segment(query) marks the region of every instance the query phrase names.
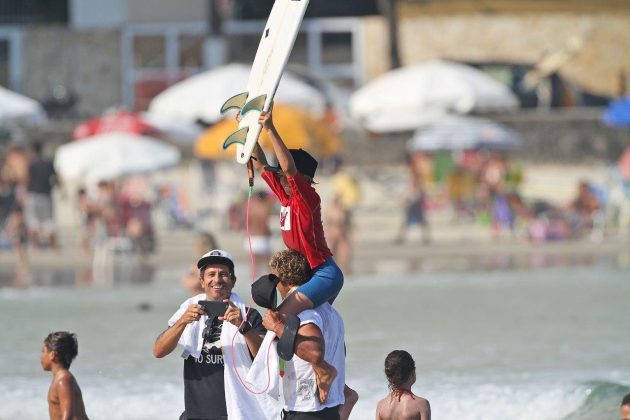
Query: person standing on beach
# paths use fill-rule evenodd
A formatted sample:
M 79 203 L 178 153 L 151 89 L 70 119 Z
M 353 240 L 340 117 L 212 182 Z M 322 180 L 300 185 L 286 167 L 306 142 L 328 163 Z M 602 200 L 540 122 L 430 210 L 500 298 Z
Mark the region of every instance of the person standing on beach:
M 81 390 L 75 378 L 69 370 L 71 364 L 78 353 L 78 343 L 75 335 L 68 332 L 61 331 L 49 334 L 44 341 L 41 354 L 41 363 L 43 370 L 52 372 L 52 381 L 48 393 L 49 416 L 51 420 L 88 420 L 85 409 Z
M 269 167 L 264 153 L 258 144 L 254 149 L 252 157 L 253 165 L 280 201 L 281 205 L 280 218 L 280 227 L 284 243 L 288 248 L 300 253 L 307 259 L 312 272 L 310 280 L 302 285 L 283 302 L 278 309 L 285 319 L 287 314 L 295 315 L 305 310 L 317 307 L 327 302 L 332 304 L 343 286 L 344 276 L 334 259 L 325 239 L 321 213 L 321 198 L 312 185 L 318 163 L 310 154 L 302 149 L 288 149 L 276 129 L 272 118 L 273 104 L 268 112 L 261 112 L 259 121 L 269 136 L 280 167 Z M 320 364 L 313 365 L 318 380 L 319 396 L 321 402 L 325 401 L 332 382 L 337 374 L 333 366 L 324 361 Z
M 389 395 L 379 401 L 376 411 L 376 420 L 431 420 L 431 411 L 429 401 L 412 393 L 411 388 L 416 381 L 416 372 L 415 363 L 411 355 L 407 352 L 403 350 L 394 350 L 388 354 L 385 360 L 385 374 L 387 378 L 390 391 Z
M 620 412 L 621 420 L 630 420 L 630 394 L 627 394 L 622 400 L 620 408 Z
M 25 212 L 31 246 L 36 247 L 40 247 L 46 245 L 52 248 L 57 248 L 54 219 L 54 207 L 52 199 L 52 189 L 58 182 L 57 176 L 54 168 L 52 160 L 43 156 L 41 143 L 36 143 L 32 145 L 33 156 L 28 168 L 28 175 L 27 194 L 25 206 Z
M 158 336 L 153 347 L 153 355 L 157 358 L 166 357 L 179 345 L 183 347 L 184 371 L 184 390 L 185 410 L 179 420 L 202 419 L 251 418 L 261 419 L 269 418 L 258 396 L 245 391 L 234 374 L 234 370 L 247 369 L 258 350 L 266 331 L 262 325 L 262 318 L 256 310 L 247 308 L 236 294 L 231 293 L 236 281 L 233 258 L 224 250 L 212 250 L 198 260 L 199 280 L 204 292 L 185 300 L 168 322 L 169 327 Z M 207 301 L 226 304 L 225 312 L 214 314 L 207 313 L 201 301 Z

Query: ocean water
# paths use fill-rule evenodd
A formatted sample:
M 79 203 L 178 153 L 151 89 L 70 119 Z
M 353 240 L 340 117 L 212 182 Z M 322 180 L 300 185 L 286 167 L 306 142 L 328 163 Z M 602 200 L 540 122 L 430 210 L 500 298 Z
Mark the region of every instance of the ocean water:
M 382 366 L 386 354 L 393 349 L 405 349 L 415 357 L 418 379 L 413 392 L 430 399 L 434 419 L 507 419 L 592 420 L 616 418 L 620 398 L 630 391 L 630 316 L 628 300 L 630 293 L 630 271 L 608 265 L 594 265 L 589 267 L 426 273 L 348 278 L 335 306 L 346 320 L 347 381 L 361 396 L 351 419 L 373 419 L 376 402 L 388 392 Z M 0 344 L 0 420 L 48 418 L 46 396 L 51 374 L 41 371 L 39 357 L 43 339 L 50 331 L 69 330 L 78 334 L 80 352 L 71 369 L 79 381 L 90 418 L 115 420 L 176 419 L 183 409 L 182 362 L 175 353 L 161 360 L 151 355 L 152 344 L 187 293 L 179 287 L 178 269 L 165 273 L 159 273 L 152 282 L 135 285 L 124 281 L 109 287 L 33 287 L 23 290 L 0 288 L 1 339 Z M 235 291 L 248 298 L 249 280 L 240 278 Z M 247 267 L 237 267 L 237 272 L 247 273 Z

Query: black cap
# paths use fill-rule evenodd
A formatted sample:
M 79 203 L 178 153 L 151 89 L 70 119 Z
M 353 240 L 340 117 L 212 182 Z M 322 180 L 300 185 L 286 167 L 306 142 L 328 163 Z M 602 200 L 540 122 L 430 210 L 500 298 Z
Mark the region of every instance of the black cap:
M 314 178 L 318 163 L 308 152 L 302 149 L 288 149 L 293 158 L 297 171 L 304 175 Z M 264 169 L 271 171 L 276 171 L 281 168 L 278 166 L 277 168 L 268 166 Z
M 276 309 L 276 287 L 279 281 L 279 278 L 273 274 L 268 274 L 262 276 L 252 284 L 251 289 L 252 297 L 255 303 L 263 308 L 272 309 Z

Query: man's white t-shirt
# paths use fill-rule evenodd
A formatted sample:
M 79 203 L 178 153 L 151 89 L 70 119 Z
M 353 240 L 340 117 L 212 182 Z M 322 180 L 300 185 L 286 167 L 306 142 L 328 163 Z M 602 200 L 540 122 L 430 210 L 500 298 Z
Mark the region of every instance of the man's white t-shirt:
M 310 363 L 295 355 L 292 360 L 286 362 L 285 373 L 283 380 L 283 391 L 285 402 L 285 411 L 315 412 L 323 409 L 340 405 L 344 403 L 345 367 L 345 356 L 344 339 L 345 333 L 343 320 L 336 310 L 327 302 L 315 308 L 303 311 L 298 315 L 301 321 L 300 325 L 314 324 L 321 330 L 325 341 L 325 361 L 337 368 L 337 376 L 331 386 L 327 399 L 324 404 L 320 404 L 317 396 L 318 392 L 315 373 Z

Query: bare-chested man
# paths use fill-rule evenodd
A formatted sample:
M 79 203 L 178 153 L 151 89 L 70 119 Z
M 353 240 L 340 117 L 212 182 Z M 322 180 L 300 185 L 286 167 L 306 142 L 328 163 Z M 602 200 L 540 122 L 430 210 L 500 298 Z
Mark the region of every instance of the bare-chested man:
M 49 415 L 51 420 L 88 420 L 80 387 L 69 369 L 70 365 L 78 353 L 78 344 L 75 334 L 61 331 L 49 334 L 44 341 L 41 356 L 41 363 L 43 370 L 52 372 L 52 381 L 48 393 Z
M 386 357 L 385 364 L 385 372 L 390 390 L 389 395 L 384 398 L 378 403 L 376 411 L 376 420 L 430 420 L 431 414 L 429 401 L 412 393 L 411 386 L 416 382 L 416 377 L 415 362 L 408 352 L 401 350 L 394 350 Z

